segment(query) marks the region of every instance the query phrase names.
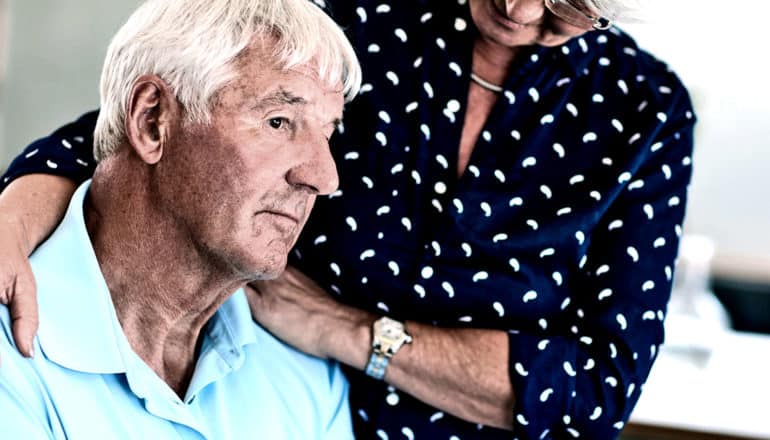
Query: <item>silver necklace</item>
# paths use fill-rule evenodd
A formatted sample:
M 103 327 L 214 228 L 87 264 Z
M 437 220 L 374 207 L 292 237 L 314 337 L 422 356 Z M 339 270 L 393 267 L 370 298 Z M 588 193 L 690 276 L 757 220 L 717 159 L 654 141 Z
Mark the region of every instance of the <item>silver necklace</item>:
M 483 88 L 492 92 L 496 93 L 500 93 L 504 90 L 502 86 L 491 83 L 483 79 L 473 72 L 471 72 L 470 77 L 472 81 L 473 81 Z

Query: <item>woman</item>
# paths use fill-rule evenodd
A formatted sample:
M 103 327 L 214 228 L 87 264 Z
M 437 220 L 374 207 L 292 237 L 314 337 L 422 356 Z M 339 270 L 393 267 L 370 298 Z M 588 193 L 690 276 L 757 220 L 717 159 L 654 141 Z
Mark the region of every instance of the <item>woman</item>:
M 350 107 L 332 146 L 340 174 L 340 191 L 320 201 L 294 253 L 293 264 L 280 280 L 257 283 L 251 297 L 255 319 L 284 340 L 311 354 L 334 358 L 348 365 L 355 430 L 359 438 L 615 438 L 627 420 L 663 340 L 663 322 L 691 170 L 693 116 L 687 91 L 667 67 L 638 48 L 631 38 L 606 23 L 627 13 L 626 1 L 496 0 L 390 2 L 359 0 L 327 2 L 332 15 L 347 31 L 361 58 L 365 86 Z M 29 176 L 14 181 L 2 196 L 0 211 L 8 220 L 0 235 L 8 244 L 6 277 L 29 280 L 22 258 L 50 231 L 74 184 L 53 177 Z M 92 168 L 88 144 L 94 116 L 89 115 L 32 145 L 14 163 L 6 179 L 43 172 L 84 180 Z M 31 289 L 6 285 L 6 299 L 15 299 L 16 317 L 33 313 Z M 35 320 L 19 319 L 18 339 L 22 352 Z

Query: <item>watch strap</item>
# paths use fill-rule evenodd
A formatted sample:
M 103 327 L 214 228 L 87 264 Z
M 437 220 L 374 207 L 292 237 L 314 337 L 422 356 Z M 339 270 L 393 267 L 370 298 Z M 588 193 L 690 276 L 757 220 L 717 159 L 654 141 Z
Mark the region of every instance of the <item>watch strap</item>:
M 383 380 L 389 362 L 389 358 L 383 354 L 379 354 L 373 351 L 366 367 L 365 373 L 369 376 L 379 380 Z
M 383 379 L 391 358 L 405 345 L 412 343 L 412 338 L 408 333 L 403 323 L 392 319 L 386 316 L 383 316 L 372 323 L 372 352 L 364 372 L 371 377 L 379 380 Z

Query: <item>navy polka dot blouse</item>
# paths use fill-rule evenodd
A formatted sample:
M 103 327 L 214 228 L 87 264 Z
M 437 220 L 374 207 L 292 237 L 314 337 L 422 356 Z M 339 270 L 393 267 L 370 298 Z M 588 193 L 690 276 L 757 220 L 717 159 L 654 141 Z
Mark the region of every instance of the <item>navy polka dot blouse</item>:
M 668 67 L 637 47 L 632 39 L 617 29 L 590 32 L 557 48 L 534 47 L 521 53 L 480 136 L 463 176 L 456 175 L 460 134 L 466 108 L 473 40 L 477 34 L 465 0 L 325 1 L 327 7 L 353 40 L 363 67 L 364 83 L 360 96 L 346 108 L 344 124 L 332 141 L 341 181 L 340 190 L 319 202 L 292 256 L 295 263 L 341 301 L 381 314 L 448 327 L 473 327 L 505 330 L 510 340 L 510 375 L 516 399 L 513 433 L 461 421 L 359 371 L 347 370 L 356 435 L 362 439 L 611 439 L 619 434 L 641 392 L 660 345 L 690 177 L 694 118 L 686 89 Z M 3 182 L 25 173 L 46 172 L 83 180 L 92 173 L 91 134 L 95 118 L 94 112 L 29 146 L 14 162 Z

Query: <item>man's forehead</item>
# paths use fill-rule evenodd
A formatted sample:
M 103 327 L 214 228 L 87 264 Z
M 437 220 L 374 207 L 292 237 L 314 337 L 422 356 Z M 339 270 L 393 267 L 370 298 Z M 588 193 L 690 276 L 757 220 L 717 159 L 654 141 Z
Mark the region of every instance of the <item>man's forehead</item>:
M 242 58 L 237 69 L 237 76 L 230 86 L 231 98 L 252 110 L 275 106 L 286 106 L 299 107 L 316 106 L 335 107 L 335 109 L 324 109 L 325 112 L 341 112 L 344 101 L 343 87 L 341 83 L 334 86 L 328 85 L 326 81 L 322 80 L 315 66 L 307 64 L 283 68 L 270 59 L 273 57 L 258 56 L 259 51 L 250 51 L 247 61 Z
M 319 82 L 307 83 L 299 85 L 292 81 L 283 81 L 277 79 L 273 82 L 259 86 L 252 84 L 251 86 L 239 87 L 237 91 L 242 106 L 249 111 L 264 111 L 274 108 L 293 108 L 304 111 L 306 110 L 309 114 L 318 113 L 315 118 L 332 121 L 336 124 L 342 117 L 342 111 L 344 100 L 342 92 L 338 90 L 334 91 L 325 89 Z
M 258 47 L 254 47 L 244 52 L 236 66 L 241 82 L 251 83 L 256 77 L 261 82 L 289 82 L 293 85 L 304 86 L 312 85 L 323 93 L 343 93 L 343 85 L 341 80 L 336 84 L 330 84 L 328 78 L 321 78 L 320 67 L 314 59 L 302 64 L 294 65 L 287 67 L 275 59 L 275 54 L 269 51 L 262 50 Z
M 308 99 L 283 87 L 279 86 L 277 90 L 273 91 L 269 91 L 265 94 L 255 96 L 257 100 L 256 104 L 260 107 L 265 107 L 279 105 L 294 105 L 299 106 L 308 104 Z

